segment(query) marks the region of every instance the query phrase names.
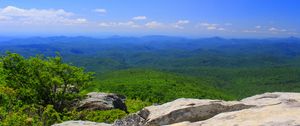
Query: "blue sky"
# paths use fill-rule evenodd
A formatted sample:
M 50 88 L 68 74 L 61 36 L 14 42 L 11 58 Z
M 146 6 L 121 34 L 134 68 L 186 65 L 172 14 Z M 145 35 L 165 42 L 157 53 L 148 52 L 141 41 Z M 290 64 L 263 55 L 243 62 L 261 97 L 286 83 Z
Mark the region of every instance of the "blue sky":
M 70 35 L 75 36 L 79 35 L 92 36 L 104 36 L 115 35 L 132 36 L 155 35 L 164 35 L 194 37 L 208 37 L 212 36 L 231 37 L 277 37 L 300 36 L 300 0 L 147 0 L 54 0 L 0 0 L 0 36 L 15 36 L 19 35 L 32 36 L 37 36 L 42 35 L 46 36 L 61 35 Z

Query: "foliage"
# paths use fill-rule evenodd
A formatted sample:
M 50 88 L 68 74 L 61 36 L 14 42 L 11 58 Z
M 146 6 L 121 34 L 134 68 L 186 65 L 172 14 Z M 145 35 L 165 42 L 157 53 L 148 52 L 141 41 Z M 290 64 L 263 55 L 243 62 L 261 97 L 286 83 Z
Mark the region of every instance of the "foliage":
M 77 67 L 62 63 L 62 59 L 59 55 L 53 58 L 48 58 L 46 59 L 40 56 L 32 57 L 27 59 L 17 54 L 9 53 L 1 59 L 2 64 L 2 68 L 6 75 L 5 80 L 7 86 L 14 89 L 18 93 L 18 97 L 24 102 L 29 104 L 32 103 L 37 103 L 45 106 L 49 104 L 54 105 L 55 109 L 60 111 L 69 105 L 72 100 L 79 97 L 78 95 L 79 89 L 88 84 L 92 78 L 92 73 L 85 73 L 82 68 L 77 68 Z
M 11 88 L 7 87 L 0 87 L 0 103 L 1 107 L 9 108 L 13 107 L 13 103 L 17 102 L 15 101 L 17 96 L 15 91 Z
M 62 63 L 61 57 L 57 56 L 53 58 L 44 58 L 40 56 L 25 58 L 17 54 L 12 53 L 8 53 L 7 56 L 2 57 L 1 61 L 0 74 L 2 74 L 0 82 L 0 126 L 49 126 L 55 123 L 68 120 L 88 120 L 92 121 L 112 123 L 114 120 L 119 119 L 127 115 L 127 113 L 121 110 L 91 111 L 84 110 L 82 111 L 78 111 L 71 106 L 72 101 L 79 97 L 79 90 L 85 86 L 89 85 L 89 82 L 92 78 L 91 73 L 84 72 L 83 69 L 72 66 Z M 126 103 L 130 112 L 135 112 L 146 106 L 151 105 L 151 103 L 138 100 L 127 99 Z M 64 100 L 66 104 L 61 104 L 62 100 Z M 57 105 L 63 105 L 61 108 Z
M 16 106 L 12 109 L 15 109 L 11 111 L 3 111 L 5 116 L 1 121 L 3 126 L 20 126 L 18 125 L 27 126 L 38 125 L 42 125 L 42 123 L 39 118 L 42 106 L 30 105 L 25 105 L 20 107 Z
M 61 114 L 57 112 L 53 107 L 53 105 L 47 105 L 45 108 L 45 109 L 42 115 L 42 119 L 43 125 L 52 125 L 52 124 L 61 122 L 60 115 Z
M 101 111 L 82 111 L 81 114 L 85 115 L 85 120 L 88 120 L 97 122 L 101 122 L 112 123 L 117 119 L 119 119 L 127 115 L 125 112 L 117 109 L 113 110 Z
M 55 123 L 61 122 L 62 112 L 65 109 L 70 109 L 74 101 L 80 98 L 79 91 L 80 89 L 89 84 L 92 78 L 92 73 L 86 72 L 81 68 L 69 65 L 62 62 L 62 58 L 58 55 L 52 58 L 45 58 L 40 56 L 32 57 L 26 59 L 18 54 L 12 53 L 7 53 L 7 55 L 1 58 L 0 66 L 0 126 L 20 126 L 18 125 L 26 126 L 39 125 L 48 126 Z
M 103 111 L 99 110 L 91 111 L 87 110 L 79 111 L 75 110 L 69 111 L 65 113 L 64 112 L 63 119 L 64 121 L 71 120 L 87 120 L 97 122 L 101 122 L 112 123 L 117 119 L 119 119 L 127 115 L 126 112 L 116 109 L 112 110 L 107 110 Z
M 153 103 L 161 103 L 173 100 L 177 98 L 183 97 L 190 98 L 202 98 L 219 99 L 223 99 L 227 100 L 234 99 L 234 97 L 230 96 L 219 90 L 207 85 L 207 82 L 204 80 L 187 77 L 169 73 L 161 72 L 153 70 L 137 69 L 129 69 L 127 70 L 123 70 L 110 73 L 102 76 L 98 79 L 100 80 L 95 82 L 94 86 L 91 86 L 86 89 L 85 92 L 95 91 L 106 92 L 113 92 L 125 95 L 131 99 L 140 99 L 143 101 L 147 101 Z
M 300 92 L 300 50 L 300 39 L 291 38 L 283 39 L 263 39 L 259 40 L 247 39 L 225 39 L 219 38 L 197 39 L 173 39 L 165 38 L 161 39 L 137 38 L 116 38 L 100 40 L 96 39 L 55 37 L 53 38 L 37 38 L 38 42 L 34 43 L 35 39 L 24 40 L 24 45 L 0 45 L 0 52 L 11 50 L 21 53 L 24 57 L 13 53 L 9 53 L 3 56 L 0 63 L 0 126 L 13 125 L 48 125 L 68 120 L 88 120 L 100 122 L 109 122 L 125 116 L 125 112 L 119 110 L 97 111 L 79 111 L 67 106 L 72 105 L 71 101 L 91 91 L 95 91 L 119 93 L 128 96 L 126 103 L 130 114 L 154 103 L 163 103 L 180 97 L 222 99 L 228 100 L 235 99 L 241 99 L 259 93 L 278 91 Z M 82 68 L 78 68 L 72 65 L 80 66 L 97 73 L 96 80 L 90 86 L 91 73 L 84 72 Z M 41 56 L 31 57 L 37 54 L 44 54 L 53 58 L 46 58 Z M 55 55 L 58 50 L 64 57 L 64 61 L 59 55 Z
M 133 113 L 137 112 L 141 110 L 145 107 L 152 105 L 152 103 L 143 101 L 138 99 L 127 99 L 126 102 L 126 104 L 128 108 L 127 108 L 129 113 Z

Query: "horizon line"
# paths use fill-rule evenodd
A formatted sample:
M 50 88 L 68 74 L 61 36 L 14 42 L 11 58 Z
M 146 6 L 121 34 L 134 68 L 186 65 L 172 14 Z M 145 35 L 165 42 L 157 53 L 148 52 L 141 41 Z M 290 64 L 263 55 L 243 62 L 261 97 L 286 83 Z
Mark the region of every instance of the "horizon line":
M 11 36 L 7 35 L 0 35 L 0 39 L 22 39 L 39 38 L 46 38 L 61 37 L 65 37 L 72 38 L 81 37 L 97 39 L 101 39 L 118 38 L 136 38 L 153 37 L 166 37 L 173 38 L 190 39 L 205 39 L 212 38 L 229 39 L 280 39 L 293 38 L 300 39 L 300 37 L 293 36 L 281 37 L 233 37 L 215 36 L 195 37 L 182 36 L 170 35 L 164 35 L 155 34 L 151 35 L 145 35 L 137 36 L 139 35 L 134 36 L 130 35 L 101 35 L 97 36 L 91 35 L 92 36 L 84 35 L 22 35 Z

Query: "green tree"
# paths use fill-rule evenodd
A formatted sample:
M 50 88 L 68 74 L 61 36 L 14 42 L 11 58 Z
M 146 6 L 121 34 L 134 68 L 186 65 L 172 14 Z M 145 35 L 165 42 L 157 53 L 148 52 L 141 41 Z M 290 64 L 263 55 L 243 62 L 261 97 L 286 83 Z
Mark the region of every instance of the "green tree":
M 75 98 L 79 98 L 79 90 L 89 84 L 93 78 L 93 73 L 85 72 L 83 68 L 80 68 L 63 63 L 62 58 L 59 54 L 54 57 L 45 58 L 41 56 L 31 57 L 27 59 L 23 57 L 18 54 L 12 53 L 7 53 L 7 55 L 1 58 L 1 65 L 3 72 L 7 75 L 4 78 L 6 86 L 7 86 L 15 90 L 18 94 L 18 99 L 19 99 L 28 104 L 34 103 L 39 104 L 45 106 L 49 104 L 53 105 L 56 110 L 61 111 L 69 105 L 71 105 Z

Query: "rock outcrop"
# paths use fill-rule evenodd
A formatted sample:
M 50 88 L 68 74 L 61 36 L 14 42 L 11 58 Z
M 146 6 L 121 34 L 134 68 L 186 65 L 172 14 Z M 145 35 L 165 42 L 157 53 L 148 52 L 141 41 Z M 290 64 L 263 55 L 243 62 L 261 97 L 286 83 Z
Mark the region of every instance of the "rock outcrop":
M 232 101 L 210 100 L 188 99 L 179 99 L 162 105 L 152 106 L 147 107 L 140 111 L 134 114 L 132 114 L 122 119 L 115 121 L 115 123 L 109 125 L 118 126 L 158 126 L 162 125 L 179 126 L 300 126 L 300 93 L 284 93 L 276 92 L 274 93 L 267 93 L 246 98 L 240 101 Z
M 241 100 L 241 102 L 247 105 L 254 105 L 255 107 L 250 108 L 237 111 L 222 113 L 215 116 L 209 119 L 203 121 L 193 122 L 184 122 L 171 125 L 174 126 L 300 126 L 300 93 L 266 93 L 261 95 L 258 95 Z
M 122 110 L 126 112 L 127 112 L 127 106 L 125 105 L 125 101 L 126 97 L 125 96 L 111 93 L 104 93 L 92 92 L 87 94 L 86 98 L 81 101 L 80 101 L 78 109 L 81 110 L 103 110 L 118 109 Z
M 208 100 L 190 99 L 186 99 L 182 98 L 174 101 L 157 106 L 153 106 L 147 107 L 135 114 L 133 114 L 123 119 L 115 121 L 114 126 L 155 126 L 171 124 L 185 121 L 189 121 L 193 122 L 201 120 L 205 120 L 210 118 L 220 113 L 240 110 L 249 108 L 254 106 L 252 105 L 246 105 L 240 102 L 235 101 L 231 102 L 227 102 L 219 100 Z

